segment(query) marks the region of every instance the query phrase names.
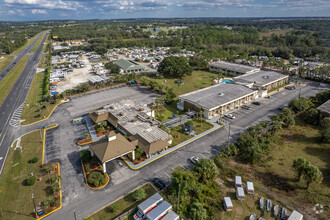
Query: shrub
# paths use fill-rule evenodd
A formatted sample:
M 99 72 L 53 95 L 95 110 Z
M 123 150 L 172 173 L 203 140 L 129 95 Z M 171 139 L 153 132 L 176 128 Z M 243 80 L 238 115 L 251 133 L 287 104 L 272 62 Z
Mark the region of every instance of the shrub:
M 39 158 L 37 157 L 33 157 L 30 161 L 29 159 L 29 163 L 34 163 L 38 162 Z
M 97 181 L 99 186 L 99 182 L 104 178 L 105 178 L 103 172 L 100 170 L 95 170 L 93 171 L 89 174 L 87 178 L 87 182 L 92 185 L 95 185 L 95 181 Z
M 102 178 L 101 181 L 102 185 L 106 184 L 107 180 L 106 178 Z
M 111 206 L 113 207 L 111 207 L 113 212 L 117 212 L 120 208 L 120 205 L 117 203 L 116 203 Z
M 85 167 L 87 173 L 90 173 L 91 171 L 90 164 L 86 164 Z
M 82 150 L 84 151 L 81 151 L 81 158 L 82 162 L 86 162 L 87 161 L 91 158 L 91 154 L 90 151 L 86 150 Z
M 97 187 L 99 186 L 99 180 L 95 180 L 93 183 L 94 186 Z
M 38 179 L 34 176 L 32 176 L 30 177 L 24 181 L 24 185 L 29 186 L 31 186 L 35 184 L 37 180 Z
M 136 201 L 139 201 L 145 198 L 146 197 L 146 193 L 144 189 L 140 188 L 138 189 L 132 194 L 132 198 Z

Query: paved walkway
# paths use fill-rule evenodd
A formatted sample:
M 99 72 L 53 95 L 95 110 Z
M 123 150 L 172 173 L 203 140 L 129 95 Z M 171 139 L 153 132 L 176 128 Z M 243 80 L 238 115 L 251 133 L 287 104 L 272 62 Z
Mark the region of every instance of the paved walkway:
M 208 121 L 208 122 L 213 124 L 214 127 L 198 135 L 196 135 L 193 137 L 177 145 L 166 150 L 161 151 L 159 154 L 157 154 L 151 155 L 151 157 L 140 163 L 136 165 L 135 165 L 129 160 L 125 158 L 122 158 L 128 165 L 131 169 L 135 170 L 139 169 L 148 164 L 170 153 L 192 142 L 214 131 L 222 127 L 222 125 L 215 123 L 211 121 Z
M 90 134 L 93 142 L 99 141 L 103 136 L 99 137 L 97 135 L 95 129 L 91 120 L 89 117 L 84 117 L 84 121 L 85 120 Z

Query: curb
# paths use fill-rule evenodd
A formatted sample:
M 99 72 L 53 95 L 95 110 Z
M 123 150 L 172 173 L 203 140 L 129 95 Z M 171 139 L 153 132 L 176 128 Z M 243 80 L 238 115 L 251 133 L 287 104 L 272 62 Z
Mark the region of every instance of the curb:
M 192 140 L 191 140 L 177 148 L 170 151 L 158 157 L 153 159 L 150 161 L 136 168 L 132 167 L 127 161 L 125 158 L 121 157 L 125 162 L 132 170 L 136 170 L 140 169 L 145 166 L 152 162 L 165 156 L 168 154 L 169 154 L 189 144 L 205 136 L 206 135 L 207 135 L 221 128 L 222 127 L 224 126 L 222 125 L 219 126 L 219 127 L 211 129 L 212 130 L 208 131 L 204 134 Z
M 52 211 L 48 213 L 47 214 L 42 216 L 39 218 L 36 219 L 42 219 L 48 216 L 56 211 L 57 211 L 62 208 L 62 192 L 61 185 L 61 181 L 59 178 L 59 184 L 60 192 L 59 190 L 60 200 L 60 206 Z M 60 165 L 58 162 L 56 163 L 58 167 L 58 175 L 60 175 Z
M 33 122 L 29 124 L 23 125 L 21 126 L 29 126 L 45 120 L 49 118 L 52 114 L 56 108 L 57 107 L 61 104 L 69 102 L 70 101 L 63 100 L 65 101 L 61 100 L 63 101 L 60 101 L 60 103 L 56 104 L 52 110 L 46 118 Z
M 122 196 L 110 203 L 109 203 L 96 211 L 87 217 L 85 218 L 87 219 L 95 214 L 109 206 L 114 203 L 123 198 L 129 194 L 146 185 L 149 184 L 156 190 L 157 193 L 158 191 L 156 187 L 155 189 L 155 187 L 151 182 L 147 182 L 142 185 L 135 188 L 126 194 L 127 195 Z
M 107 176 L 107 181 L 104 185 L 97 187 L 90 187 L 87 181 L 87 177 L 83 162 L 82 163 L 82 159 L 81 162 L 83 170 L 85 181 L 86 184 L 88 188 L 95 190 L 103 188 L 109 183 L 110 178 L 106 172 L 105 171 L 106 178 Z M 103 166 L 99 164 L 101 166 L 102 166 L 103 169 Z

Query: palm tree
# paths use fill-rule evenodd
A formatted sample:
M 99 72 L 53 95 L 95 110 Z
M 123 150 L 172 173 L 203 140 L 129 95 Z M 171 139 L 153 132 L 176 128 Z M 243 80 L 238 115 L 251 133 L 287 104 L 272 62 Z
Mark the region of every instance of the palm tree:
M 298 176 L 297 181 L 300 182 L 301 177 L 304 173 L 305 170 L 308 165 L 309 167 L 309 162 L 304 158 L 296 158 L 293 162 L 293 163 L 292 167 L 298 172 Z
M 323 178 L 322 172 L 315 166 L 311 165 L 305 167 L 304 172 L 304 178 L 307 182 L 306 189 L 308 189 L 310 184 L 310 183 L 314 182 L 318 183 L 322 182 Z

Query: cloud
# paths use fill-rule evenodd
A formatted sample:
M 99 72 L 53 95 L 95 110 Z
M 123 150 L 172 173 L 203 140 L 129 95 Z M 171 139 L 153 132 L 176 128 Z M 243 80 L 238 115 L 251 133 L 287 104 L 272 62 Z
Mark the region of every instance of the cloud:
M 96 1 L 95 3 L 109 10 L 113 10 L 113 11 L 117 10 L 130 12 L 137 11 L 157 10 L 166 8 L 172 4 L 171 2 L 162 0 L 130 0 L 132 1 L 126 0 L 99 0 L 101 1 Z
M 16 14 L 16 12 L 12 10 L 10 10 L 9 9 L 8 14 L 13 15 L 11 14 Z
M 81 8 L 83 6 L 77 1 L 72 1 L 52 0 L 4 0 L 4 2 L 8 4 L 10 6 L 17 7 L 17 5 L 19 5 L 26 9 L 37 9 L 35 8 L 42 9 L 49 9 L 60 10 L 58 9 L 65 10 L 77 10 L 77 8 Z
M 47 14 L 46 10 L 40 9 L 34 9 L 30 12 L 32 12 L 32 14 Z

